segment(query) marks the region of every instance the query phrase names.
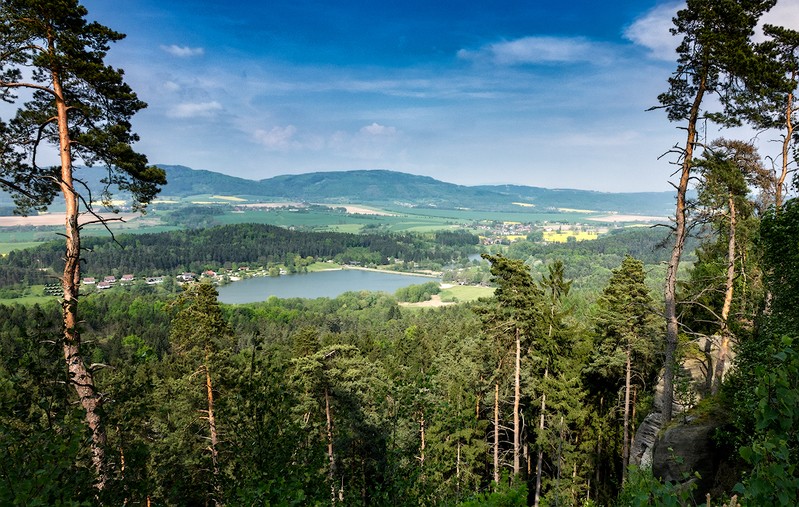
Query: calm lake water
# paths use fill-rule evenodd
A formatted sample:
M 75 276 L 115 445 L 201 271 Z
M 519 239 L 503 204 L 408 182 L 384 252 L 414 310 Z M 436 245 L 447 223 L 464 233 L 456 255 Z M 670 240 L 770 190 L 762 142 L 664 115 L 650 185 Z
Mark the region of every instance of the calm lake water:
M 219 301 L 228 304 L 238 304 L 265 301 L 270 297 L 287 298 L 299 297 L 304 298 L 335 297 L 345 292 L 365 290 L 375 292 L 381 291 L 393 294 L 399 288 L 435 281 L 440 282 L 439 278 L 434 278 L 352 269 L 325 271 L 302 274 L 285 275 L 277 277 L 257 277 L 231 283 L 219 288 Z

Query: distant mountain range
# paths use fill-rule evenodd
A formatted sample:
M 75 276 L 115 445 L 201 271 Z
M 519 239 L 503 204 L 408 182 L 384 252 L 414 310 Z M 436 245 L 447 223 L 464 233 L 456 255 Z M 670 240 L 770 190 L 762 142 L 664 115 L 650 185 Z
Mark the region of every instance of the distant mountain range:
M 553 189 L 516 185 L 496 185 L 466 186 L 443 182 L 430 177 L 385 170 L 360 170 L 333 172 L 318 172 L 294 175 L 283 175 L 257 181 L 245 179 L 205 170 L 197 170 L 177 165 L 160 165 L 166 172 L 168 184 L 163 188 L 161 195 L 182 198 L 206 194 L 246 197 L 251 200 L 295 201 L 332 204 L 345 203 L 482 210 L 487 211 L 543 211 L 553 209 L 573 209 L 651 215 L 665 215 L 673 212 L 674 197 L 672 192 L 613 193 L 566 189 Z M 101 187 L 99 182 L 105 171 L 97 168 L 79 168 L 75 174 L 88 183 L 93 192 L 98 192 Z M 0 204 L 8 204 L 8 196 L 4 195 L 0 197 Z
M 613 193 L 567 189 L 553 189 L 516 185 L 497 185 L 465 186 L 440 181 L 430 177 L 385 170 L 360 170 L 333 172 L 318 172 L 294 175 L 283 175 L 257 181 L 244 179 L 204 170 L 195 170 L 182 166 L 160 165 L 165 169 L 169 183 L 161 194 L 182 197 L 203 194 L 215 194 L 248 196 L 252 198 L 324 203 L 361 203 L 402 205 L 418 207 L 463 208 L 478 210 L 490 210 L 537 211 L 555 208 L 579 209 L 655 215 L 671 214 L 674 205 L 674 196 L 672 192 Z

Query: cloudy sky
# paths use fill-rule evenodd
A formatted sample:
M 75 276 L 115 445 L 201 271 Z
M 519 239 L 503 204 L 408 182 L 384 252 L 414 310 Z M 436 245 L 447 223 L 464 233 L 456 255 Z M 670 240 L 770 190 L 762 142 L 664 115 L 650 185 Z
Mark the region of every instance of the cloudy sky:
M 109 52 L 109 62 L 125 69 L 127 81 L 150 106 L 135 117 L 134 128 L 142 138 L 137 147 L 154 163 L 179 164 L 257 180 L 281 174 L 358 169 L 391 169 L 466 185 L 509 183 L 538 186 L 616 191 L 667 190 L 672 165 L 657 158 L 680 140 L 680 133 L 661 111 L 650 111 L 675 66 L 674 41 L 667 31 L 680 3 L 639 0 L 596 1 L 544 2 L 525 0 L 331 0 L 255 1 L 139 0 L 133 1 L 83 0 L 92 18 L 128 35 Z M 799 0 L 780 0 L 771 22 L 799 27 Z M 761 135 L 760 152 L 774 151 L 774 144 Z

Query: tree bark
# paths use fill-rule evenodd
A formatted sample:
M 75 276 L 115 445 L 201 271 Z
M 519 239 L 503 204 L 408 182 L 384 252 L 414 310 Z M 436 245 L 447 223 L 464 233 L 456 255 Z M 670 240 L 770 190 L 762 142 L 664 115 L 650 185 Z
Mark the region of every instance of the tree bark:
M 775 186 L 775 208 L 778 213 L 783 203 L 783 189 L 785 180 L 789 171 L 789 163 L 790 147 L 793 137 L 793 133 L 794 129 L 792 121 L 792 115 L 794 111 L 793 106 L 793 92 L 789 92 L 786 101 L 786 133 L 783 140 L 782 151 L 781 171 Z M 796 71 L 791 72 L 791 79 L 793 82 L 796 78 Z
M 676 309 L 676 297 L 677 275 L 687 233 L 686 220 L 686 197 L 693 160 L 693 153 L 697 133 L 696 126 L 699 116 L 700 108 L 706 89 L 706 72 L 701 78 L 689 113 L 686 143 L 684 148 L 676 199 L 675 225 L 674 229 L 675 241 L 667 268 L 666 281 L 664 292 L 666 330 L 664 368 L 664 391 L 662 412 L 664 424 L 669 422 L 672 417 L 675 357 L 678 341 L 679 326 Z
M 426 443 L 425 436 L 425 422 L 424 413 L 422 413 L 420 419 L 420 436 L 421 440 L 420 447 L 420 467 L 424 468 L 425 454 Z
M 461 453 L 461 443 L 459 438 L 457 442 L 456 455 L 456 492 L 459 497 L 460 491 L 460 481 L 461 475 L 460 471 Z
M 597 433 L 596 461 L 595 468 L 596 497 L 599 498 L 599 494 L 601 481 L 601 474 L 602 468 L 601 463 L 602 445 L 603 427 L 602 420 L 604 403 L 604 399 L 603 395 L 600 399 L 600 406 L 598 414 L 599 416 L 599 425 Z
M 208 351 L 206 351 L 205 364 L 204 366 L 206 379 L 207 406 L 210 442 L 210 448 L 212 463 L 214 502 L 215 505 L 221 505 L 221 500 L 222 496 L 218 455 L 218 437 L 215 416 L 213 390 L 209 367 L 209 358 Z
M 627 479 L 627 469 L 629 464 L 630 444 L 630 434 L 629 430 L 630 416 L 631 371 L 631 346 L 628 339 L 626 354 L 626 368 L 625 391 L 624 413 L 623 420 L 623 435 L 622 456 L 623 460 L 622 477 L 622 484 L 625 484 Z
M 86 367 L 80 352 L 80 335 L 78 329 L 78 304 L 80 281 L 80 247 L 79 206 L 78 195 L 74 188 L 72 169 L 71 141 L 68 124 L 68 114 L 61 82 L 61 74 L 54 69 L 51 74 L 57 114 L 61 171 L 60 184 L 66 207 L 65 218 L 65 236 L 66 240 L 65 263 L 62 279 L 63 299 L 61 303 L 63 323 L 63 351 L 70 380 L 76 391 L 80 402 L 85 411 L 85 419 L 91 433 L 91 455 L 96 477 L 95 487 L 99 490 L 104 490 L 108 478 L 105 455 L 107 438 L 101 414 L 102 406 L 102 397 L 96 392 L 92 372 Z M 50 37 L 48 42 L 50 52 L 55 53 L 54 40 Z
M 326 429 L 328 443 L 327 447 L 329 463 L 328 477 L 331 487 L 331 502 L 334 506 L 337 500 L 335 478 L 335 462 L 333 444 L 333 424 L 329 392 L 326 386 L 324 392 L 325 399 Z
M 499 385 L 497 381 L 495 384 L 494 416 L 494 445 L 493 460 L 494 470 L 493 474 L 495 483 L 498 484 L 500 479 L 499 466 Z
M 727 262 L 727 269 L 725 285 L 725 296 L 722 308 L 721 316 L 721 332 L 719 348 L 719 356 L 716 362 L 711 391 L 713 395 L 717 394 L 722 382 L 725 369 L 729 353 L 731 338 L 731 334 L 728 321 L 734 292 L 735 266 L 735 262 L 736 258 L 735 253 L 736 229 L 737 222 L 735 202 L 732 193 L 729 193 L 728 200 L 729 214 L 730 214 Z
M 636 427 L 635 423 L 636 419 L 637 392 L 637 387 L 634 386 L 632 390 L 631 416 L 630 425 L 630 432 L 632 439 L 636 432 Z
M 516 347 L 515 360 L 514 387 L 514 416 L 513 420 L 514 428 L 513 457 L 513 469 L 514 477 L 518 476 L 521 470 L 520 463 L 520 420 L 519 416 L 520 404 L 520 360 L 521 358 L 520 331 L 517 327 L 515 334 L 515 343 Z
M 534 497 L 534 507 L 538 507 L 540 503 L 542 474 L 543 452 L 543 446 L 539 445 L 537 457 L 536 474 L 536 481 Z M 546 398 L 546 386 L 542 391 L 541 410 L 539 422 L 539 433 L 542 434 L 544 430 L 545 426 Z M 544 374 L 544 380 L 548 379 L 548 368 L 546 368 Z

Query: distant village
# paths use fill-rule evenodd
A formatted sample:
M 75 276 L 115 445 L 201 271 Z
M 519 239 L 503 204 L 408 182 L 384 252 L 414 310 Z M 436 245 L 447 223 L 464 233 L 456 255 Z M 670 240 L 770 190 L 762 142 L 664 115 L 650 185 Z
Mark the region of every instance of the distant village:
M 236 269 L 223 269 L 218 272 L 213 270 L 206 270 L 199 274 L 188 272 L 181 273 L 175 277 L 176 281 L 179 285 L 207 280 L 217 284 L 222 284 L 234 281 L 238 281 L 251 276 L 265 276 L 269 274 L 266 270 L 262 269 L 252 271 L 248 266 L 243 266 Z M 82 280 L 82 285 L 88 287 L 93 287 L 98 290 L 106 290 L 118 285 L 130 285 L 138 280 L 133 274 L 126 274 L 118 278 L 113 275 L 105 276 L 101 279 L 93 277 L 84 277 Z M 148 285 L 155 285 L 162 284 L 167 277 L 163 276 L 152 276 L 138 278 Z M 278 274 L 287 274 L 286 270 L 280 270 Z

